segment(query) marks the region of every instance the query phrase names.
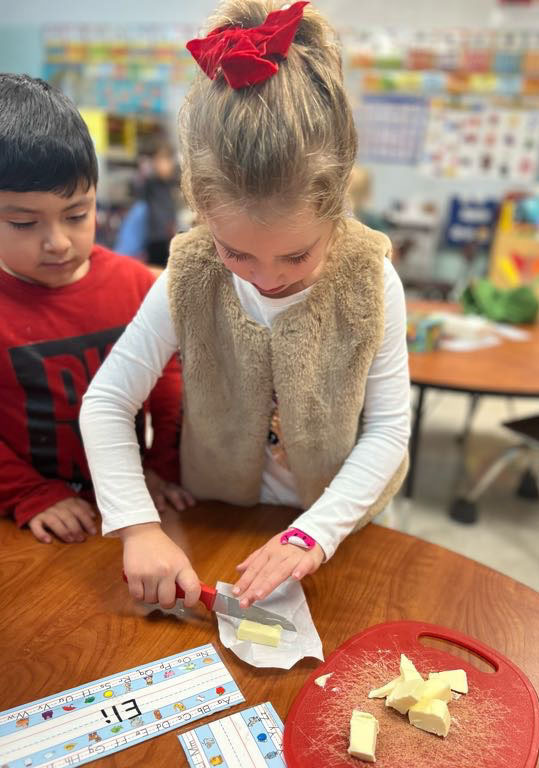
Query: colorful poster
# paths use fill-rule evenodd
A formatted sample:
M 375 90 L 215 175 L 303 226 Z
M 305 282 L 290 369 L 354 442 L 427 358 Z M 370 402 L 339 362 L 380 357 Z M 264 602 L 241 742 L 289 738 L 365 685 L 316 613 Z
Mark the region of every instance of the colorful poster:
M 431 109 L 429 122 L 426 134 L 425 152 L 421 166 L 423 172 L 432 176 L 455 178 L 479 177 L 530 183 L 536 178 L 539 162 L 539 111 L 535 110 L 490 108 L 485 106 L 474 108 L 452 109 L 441 103 L 434 103 Z

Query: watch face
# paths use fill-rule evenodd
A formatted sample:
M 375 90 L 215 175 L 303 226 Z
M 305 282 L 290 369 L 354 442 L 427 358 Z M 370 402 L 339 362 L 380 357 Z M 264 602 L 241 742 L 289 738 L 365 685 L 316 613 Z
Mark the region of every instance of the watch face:
M 286 532 L 282 535 L 280 540 L 283 545 L 289 543 L 305 549 L 312 549 L 315 545 L 315 541 L 308 535 L 297 529 L 293 529 Z
M 288 543 L 307 549 L 309 548 L 308 544 L 307 543 L 303 538 L 296 534 L 293 535 L 288 538 Z

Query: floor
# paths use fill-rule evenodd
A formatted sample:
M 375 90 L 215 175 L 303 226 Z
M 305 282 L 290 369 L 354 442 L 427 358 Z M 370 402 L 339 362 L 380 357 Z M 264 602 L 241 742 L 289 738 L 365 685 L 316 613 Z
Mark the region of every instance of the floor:
M 414 498 L 410 501 L 398 497 L 392 511 L 381 522 L 465 555 L 502 572 L 539 591 L 539 502 L 520 499 L 514 494 L 521 474 L 517 465 L 506 470 L 479 501 L 479 521 L 470 527 L 450 520 L 447 512 L 450 501 L 454 496 L 458 478 L 462 478 L 461 448 L 457 439 L 464 425 L 468 399 L 466 395 L 430 391 L 427 396 L 417 470 Z M 511 433 L 499 426 L 503 420 L 539 413 L 539 400 L 512 400 L 483 397 L 475 415 L 466 453 L 465 471 L 473 476 L 505 447 L 517 441 Z

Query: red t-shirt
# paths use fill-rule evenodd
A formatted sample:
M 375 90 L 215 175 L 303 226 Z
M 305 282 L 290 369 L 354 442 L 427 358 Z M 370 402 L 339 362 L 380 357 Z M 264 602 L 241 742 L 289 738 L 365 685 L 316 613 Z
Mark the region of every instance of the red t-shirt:
M 18 525 L 63 499 L 79 494 L 92 499 L 91 482 L 78 424 L 81 401 L 90 381 L 112 346 L 135 314 L 155 278 L 143 264 L 94 245 L 89 273 L 75 283 L 54 289 L 28 283 L 0 270 L 0 514 L 13 514 Z M 179 482 L 178 438 L 181 389 L 179 363 L 172 358 L 151 394 L 147 406 L 151 414 L 154 437 L 152 446 L 145 454 L 144 464 L 168 480 Z M 143 418 L 139 418 L 141 442 L 143 446 Z

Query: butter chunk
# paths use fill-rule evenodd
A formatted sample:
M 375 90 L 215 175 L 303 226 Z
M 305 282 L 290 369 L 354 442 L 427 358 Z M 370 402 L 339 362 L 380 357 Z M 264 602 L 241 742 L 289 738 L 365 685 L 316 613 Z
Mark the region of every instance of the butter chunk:
M 464 694 L 468 694 L 468 684 L 466 672 L 460 668 L 456 670 L 451 670 L 434 673 L 429 673 L 429 679 L 435 679 L 440 678 L 449 683 L 450 689 L 459 693 Z
M 422 692 L 422 699 L 430 700 L 435 699 L 441 700 L 447 703 L 452 700 L 452 695 L 450 686 L 448 682 L 442 678 L 428 678 L 430 679 L 424 682 Z
M 332 675 L 334 673 L 329 673 L 316 678 L 314 681 L 316 685 L 322 688 L 325 688 L 327 681 Z
M 423 699 L 410 709 L 408 713 L 409 720 L 412 725 L 422 730 L 441 736 L 446 737 L 449 731 L 451 722 L 448 708 L 446 702 L 435 699 L 431 700 Z
M 379 725 L 377 719 L 371 714 L 357 710 L 353 710 L 352 716 L 350 722 L 350 744 L 348 748 L 348 753 L 352 756 L 368 762 L 376 762 L 375 754 L 376 748 L 377 735 L 379 731 Z
M 280 643 L 282 628 L 280 625 L 269 626 L 245 619 L 243 619 L 238 627 L 236 635 L 238 639 L 254 643 L 277 647 Z
M 386 699 L 386 706 L 392 707 L 402 714 L 406 714 L 410 708 L 419 702 L 423 697 L 422 691 L 425 683 L 422 679 L 413 679 L 406 681 L 400 681 Z
M 384 698 L 390 694 L 393 691 L 397 684 L 401 682 L 401 678 L 398 677 L 388 683 L 380 688 L 371 690 L 368 695 L 368 698 Z
M 422 677 L 415 667 L 411 660 L 407 658 L 404 654 L 401 654 L 400 666 L 401 680 L 403 681 L 418 680 L 422 680 Z

